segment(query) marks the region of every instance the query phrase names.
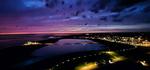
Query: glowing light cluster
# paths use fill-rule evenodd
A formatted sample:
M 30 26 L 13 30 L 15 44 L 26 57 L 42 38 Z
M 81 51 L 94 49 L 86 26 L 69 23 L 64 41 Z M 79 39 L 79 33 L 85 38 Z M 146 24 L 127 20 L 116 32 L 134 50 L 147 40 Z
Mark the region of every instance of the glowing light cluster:
M 144 66 L 149 66 L 149 65 L 145 60 L 143 61 L 137 61 L 137 63 L 139 63 Z
M 26 43 L 25 42 L 24 46 L 35 45 L 39 45 L 41 44 L 37 42 L 33 42 L 30 41 Z
M 141 36 L 137 37 L 129 37 L 115 36 L 106 36 L 102 37 L 98 36 L 89 36 L 87 35 L 79 38 L 91 39 L 95 39 L 104 40 L 106 41 L 119 43 L 132 45 L 136 47 L 139 46 L 146 47 L 150 47 L 150 41 L 149 41 L 145 39 Z
M 102 52 L 108 54 L 112 57 L 111 58 L 108 62 L 111 64 L 121 61 L 125 60 L 126 58 L 122 56 L 121 56 L 115 52 L 111 51 L 105 51 L 107 52 Z
M 97 66 L 96 62 L 92 62 L 90 63 L 85 63 L 85 64 L 80 66 L 75 69 L 77 70 L 92 70 L 98 68 L 98 64 Z

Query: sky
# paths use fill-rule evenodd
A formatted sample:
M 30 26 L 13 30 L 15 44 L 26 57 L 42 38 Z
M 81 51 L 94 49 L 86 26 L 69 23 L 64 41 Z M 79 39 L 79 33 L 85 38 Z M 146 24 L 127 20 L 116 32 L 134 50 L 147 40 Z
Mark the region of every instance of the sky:
M 149 21 L 150 15 L 150 9 L 149 11 L 150 6 L 149 4 L 150 0 L 0 0 L 0 34 L 26 34 L 55 33 L 85 33 L 106 32 L 126 32 L 149 31 L 150 27 L 150 19 Z

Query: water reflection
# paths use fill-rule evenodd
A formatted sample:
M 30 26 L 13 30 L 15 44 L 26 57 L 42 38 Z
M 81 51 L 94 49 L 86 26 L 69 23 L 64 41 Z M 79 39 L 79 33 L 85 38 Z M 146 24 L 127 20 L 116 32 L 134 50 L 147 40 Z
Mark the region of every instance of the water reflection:
M 64 54 L 76 52 L 87 51 L 96 50 L 100 50 L 104 49 L 104 45 L 99 44 L 90 40 L 75 39 L 62 39 L 60 40 L 54 44 L 52 45 L 47 46 L 43 48 L 37 50 L 33 52 L 33 56 L 37 56 L 40 57 L 43 56 L 41 57 L 52 56 Z

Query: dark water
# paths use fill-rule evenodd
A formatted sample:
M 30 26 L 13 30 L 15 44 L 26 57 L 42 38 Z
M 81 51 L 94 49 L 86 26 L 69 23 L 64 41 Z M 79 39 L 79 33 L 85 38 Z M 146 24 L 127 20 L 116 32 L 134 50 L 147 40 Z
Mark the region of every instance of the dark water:
M 43 35 L 0 35 L 0 49 L 6 48 L 10 47 L 23 45 L 24 43 L 28 41 L 32 41 L 43 40 L 43 38 L 44 40 Z
M 101 44 L 99 44 L 90 40 L 78 39 L 62 39 L 53 44 L 48 46 L 46 46 L 42 48 L 38 49 L 34 51 L 33 50 L 32 56 L 35 58 L 32 58 L 18 65 L 30 65 L 37 62 L 44 60 L 44 59 L 53 57 L 62 55 L 72 53 L 81 52 L 88 51 L 97 50 L 101 50 L 105 49 L 105 46 Z
M 76 39 L 62 39 L 60 40 L 54 44 L 49 46 L 44 47 L 33 52 L 33 56 L 45 57 L 46 56 L 51 56 L 64 54 L 78 52 L 87 51 L 96 50 L 100 50 L 104 49 L 104 45 L 99 44 L 90 40 Z

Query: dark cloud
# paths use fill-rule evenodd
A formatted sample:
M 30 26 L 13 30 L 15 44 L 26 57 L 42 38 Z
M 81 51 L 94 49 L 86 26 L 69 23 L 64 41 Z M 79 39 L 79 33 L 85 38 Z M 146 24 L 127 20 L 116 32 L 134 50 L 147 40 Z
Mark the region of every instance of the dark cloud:
M 123 29 L 128 30 L 128 26 L 130 26 L 130 29 L 136 29 L 140 30 L 140 28 L 143 24 L 142 31 L 147 25 L 146 29 L 148 29 L 150 24 L 150 19 L 149 21 L 150 15 L 150 0 L 0 0 L 0 15 L 2 14 L 6 15 L 7 13 L 7 17 L 0 16 L 0 22 L 1 20 L 0 27 L 2 31 L 4 27 L 4 29 L 8 32 L 18 31 L 22 32 L 23 31 L 27 31 L 27 32 L 31 30 L 31 32 L 38 31 L 44 32 L 45 31 L 49 32 L 50 31 L 54 32 L 56 31 L 63 30 L 61 31 L 77 30 L 77 31 L 89 29 L 89 31 L 93 29 L 94 30 L 99 30 L 107 28 L 111 30 L 111 28 L 116 29 L 119 27 L 119 29 Z M 101 25 L 113 25 L 106 27 Z M 62 28 L 61 30 L 57 28 Z M 16 16 L 11 16 L 11 15 L 15 15 Z
M 0 13 L 10 13 L 23 10 L 34 9 L 35 8 L 39 8 L 45 5 L 43 0 L 0 0 Z

